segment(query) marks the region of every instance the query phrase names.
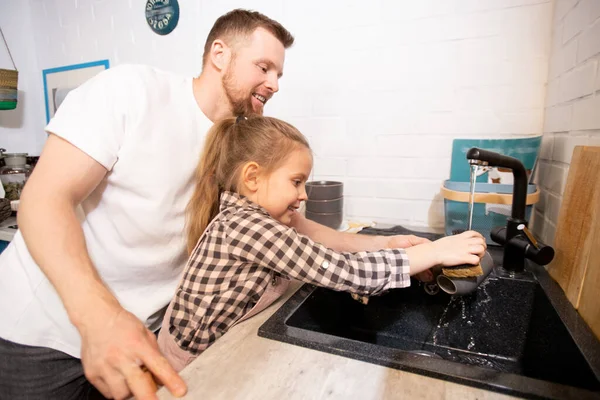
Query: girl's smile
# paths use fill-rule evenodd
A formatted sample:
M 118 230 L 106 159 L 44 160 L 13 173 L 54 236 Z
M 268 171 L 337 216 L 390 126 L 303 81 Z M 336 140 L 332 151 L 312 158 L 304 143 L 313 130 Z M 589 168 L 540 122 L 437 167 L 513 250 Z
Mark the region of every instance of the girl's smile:
M 264 174 L 259 177 L 258 190 L 248 197 L 253 201 L 267 210 L 272 217 L 285 224 L 289 225 L 294 214 L 300 206 L 301 202 L 307 199 L 305 184 L 310 174 L 312 167 L 312 156 L 310 150 L 300 145 L 296 150 L 292 151 L 283 163 L 276 170 L 269 174 Z

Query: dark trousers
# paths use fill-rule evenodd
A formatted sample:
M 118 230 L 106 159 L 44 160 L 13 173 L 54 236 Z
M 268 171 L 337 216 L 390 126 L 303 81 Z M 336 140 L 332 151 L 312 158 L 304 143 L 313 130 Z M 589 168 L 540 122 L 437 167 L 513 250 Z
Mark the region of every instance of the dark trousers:
M 28 346 L 10 342 L 0 338 L 0 399 L 19 400 L 23 399 L 32 400 L 62 400 L 81 399 L 96 400 L 105 399 L 84 376 L 83 367 L 80 360 L 64 353 L 50 348 Z

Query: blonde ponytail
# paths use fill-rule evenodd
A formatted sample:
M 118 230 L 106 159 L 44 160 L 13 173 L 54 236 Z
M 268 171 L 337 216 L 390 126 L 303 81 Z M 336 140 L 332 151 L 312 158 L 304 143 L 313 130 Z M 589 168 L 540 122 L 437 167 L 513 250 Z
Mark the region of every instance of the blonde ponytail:
M 198 240 L 210 222 L 219 213 L 220 196 L 223 191 L 238 192 L 239 172 L 242 166 L 249 161 L 257 162 L 265 172 L 273 171 L 295 149 L 300 146 L 310 149 L 306 139 L 294 126 L 272 117 L 250 116 L 246 119 L 242 119 L 238 122 L 233 118 L 229 118 L 216 123 L 209 131 L 207 135 L 202 156 L 195 173 L 195 179 L 196 187 L 186 210 L 187 251 L 190 255 Z
M 226 146 L 226 141 L 223 139 L 233 122 L 232 120 L 225 120 L 214 125 L 208 132 L 202 156 L 195 172 L 195 178 L 196 186 L 191 199 L 188 204 L 186 212 L 187 216 L 186 227 L 187 225 L 187 246 L 188 254 L 191 254 L 197 242 L 209 223 L 219 213 L 219 201 L 220 191 L 219 184 L 215 175 L 220 164 L 219 159 Z

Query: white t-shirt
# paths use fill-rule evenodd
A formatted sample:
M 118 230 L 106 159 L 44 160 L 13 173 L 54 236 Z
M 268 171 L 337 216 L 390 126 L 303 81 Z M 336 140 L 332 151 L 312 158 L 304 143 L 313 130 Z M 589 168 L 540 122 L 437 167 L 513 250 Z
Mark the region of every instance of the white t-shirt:
M 193 174 L 200 156 L 205 136 L 212 123 L 201 111 L 194 98 L 191 78 L 181 77 L 144 66 L 125 65 L 106 70 L 70 93 L 45 129 L 63 138 L 102 164 L 109 171 L 102 182 L 81 205 L 81 224 L 90 256 L 101 277 L 123 306 L 143 321 L 151 329 L 159 329 L 163 310 L 173 296 L 186 261 L 184 229 L 184 211 L 193 189 Z M 30 256 L 21 233 L 17 233 L 9 246 L 0 256 L 0 337 L 21 344 L 54 348 L 76 357 L 80 356 L 81 337 L 69 319 L 64 307 L 54 288 Z

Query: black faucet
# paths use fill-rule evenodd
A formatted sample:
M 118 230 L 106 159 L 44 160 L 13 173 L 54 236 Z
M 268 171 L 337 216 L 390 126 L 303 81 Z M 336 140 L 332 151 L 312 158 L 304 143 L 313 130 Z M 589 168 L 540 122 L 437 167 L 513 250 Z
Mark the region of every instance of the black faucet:
M 554 249 L 549 246 L 540 245 L 533 237 L 527 227 L 527 221 L 525 217 L 528 180 L 524 166 L 518 159 L 493 152 L 476 148 L 470 148 L 466 156 L 470 165 L 484 165 L 507 168 L 511 169 L 514 177 L 511 216 L 507 220 L 507 225 L 493 228 L 489 236 L 496 242 L 504 246 L 503 268 L 511 272 L 523 272 L 525 257 L 540 265 L 547 265 L 554 258 Z

